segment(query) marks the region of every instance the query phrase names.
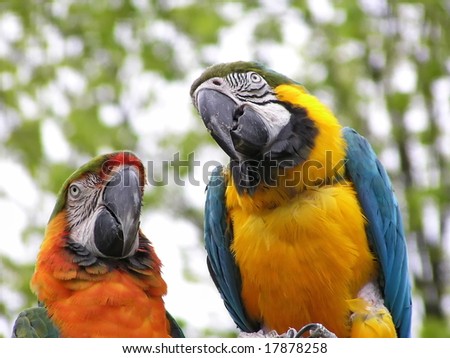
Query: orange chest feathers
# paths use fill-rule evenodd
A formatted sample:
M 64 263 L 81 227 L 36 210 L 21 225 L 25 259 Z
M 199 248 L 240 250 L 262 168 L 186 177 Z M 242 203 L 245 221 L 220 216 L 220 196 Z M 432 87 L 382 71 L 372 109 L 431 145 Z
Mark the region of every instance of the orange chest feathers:
M 60 235 L 64 228 L 61 217 L 56 217 L 48 229 L 46 236 L 37 260 L 36 269 L 31 282 L 32 289 L 37 294 L 39 301 L 44 304 L 52 320 L 58 328 L 62 337 L 168 337 L 169 328 L 162 296 L 166 294 L 166 285 L 159 272 L 159 259 L 155 263 L 156 267 L 154 271 L 130 272 L 121 268 L 114 269 L 105 265 L 98 265 L 84 268 L 77 265 L 73 262 L 73 258 L 64 247 L 64 242 Z
M 250 197 L 240 198 L 231 186 L 227 190 L 227 205 L 232 223 L 234 236 L 232 247 L 242 278 L 242 299 L 249 316 L 262 322 L 266 329 L 275 329 L 279 334 L 291 327 L 297 329 L 311 322 L 320 322 L 339 337 L 346 337 L 350 335 L 350 309 L 348 300 L 355 298 L 358 292 L 376 273 L 376 264 L 368 246 L 364 227 L 365 223 L 353 189 L 350 185 L 336 184 L 302 192 L 281 205 L 265 207 Z

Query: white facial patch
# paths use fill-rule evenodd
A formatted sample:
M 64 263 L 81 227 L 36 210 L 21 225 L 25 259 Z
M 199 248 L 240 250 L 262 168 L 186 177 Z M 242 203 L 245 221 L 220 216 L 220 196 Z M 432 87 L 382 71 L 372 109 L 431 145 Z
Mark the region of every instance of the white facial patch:
M 101 193 L 96 189 L 96 185 L 100 182 L 100 179 L 94 175 L 87 175 L 86 177 L 73 183 L 69 186 L 66 205 L 68 217 L 67 218 L 69 224 L 70 234 L 70 238 L 74 241 L 84 246 L 92 240 L 93 236 L 93 231 L 96 218 L 100 212 L 98 204 L 99 199 L 101 202 Z M 79 189 L 74 192 L 73 187 Z
M 96 220 L 101 211 L 101 207 L 97 207 L 97 208 L 92 214 L 88 216 L 82 221 L 72 228 L 70 235 L 71 239 L 76 242 L 87 248 L 90 252 L 98 256 L 101 256 L 101 254 L 96 247 L 94 243 L 94 229 Z

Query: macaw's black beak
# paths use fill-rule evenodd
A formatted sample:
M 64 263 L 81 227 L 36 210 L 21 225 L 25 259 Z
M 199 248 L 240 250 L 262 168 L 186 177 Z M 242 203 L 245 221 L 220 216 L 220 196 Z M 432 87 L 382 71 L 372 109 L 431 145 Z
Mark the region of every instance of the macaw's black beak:
M 220 147 L 233 159 L 240 159 L 238 153 L 248 158 L 256 159 L 263 151 L 269 140 L 269 133 L 263 118 L 248 104 L 239 105 L 228 96 L 216 90 L 206 89 L 200 89 L 196 96 L 196 101 L 198 110 L 207 128 Z
M 138 233 L 140 222 L 140 215 L 142 199 L 142 190 L 139 178 L 139 174 L 134 167 L 124 166 L 118 172 L 114 173 L 103 192 L 103 208 L 96 220 L 94 230 L 94 238 L 95 244 L 100 253 L 106 257 L 117 258 L 123 258 L 133 255 L 137 249 L 139 244 Z

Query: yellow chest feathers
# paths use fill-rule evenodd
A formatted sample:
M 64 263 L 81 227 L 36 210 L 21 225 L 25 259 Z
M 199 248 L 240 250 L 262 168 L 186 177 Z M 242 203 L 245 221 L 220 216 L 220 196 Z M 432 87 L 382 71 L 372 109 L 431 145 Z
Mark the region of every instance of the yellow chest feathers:
M 355 298 L 362 286 L 375 276 L 376 264 L 368 246 L 364 228 L 364 220 L 353 189 L 349 184 L 337 184 L 301 192 L 281 205 L 260 207 L 251 202 L 252 198 L 248 196 L 243 200 L 239 198 L 233 186 L 227 188 L 227 205 L 233 225 L 234 237 L 232 248 L 242 276 L 242 297 L 246 309 L 250 317 L 262 321 L 266 328 L 276 330 L 280 333 L 291 327 L 298 329 L 307 323 L 320 322 L 339 336 L 345 337 L 350 334 L 349 318 L 350 312 L 348 300 Z

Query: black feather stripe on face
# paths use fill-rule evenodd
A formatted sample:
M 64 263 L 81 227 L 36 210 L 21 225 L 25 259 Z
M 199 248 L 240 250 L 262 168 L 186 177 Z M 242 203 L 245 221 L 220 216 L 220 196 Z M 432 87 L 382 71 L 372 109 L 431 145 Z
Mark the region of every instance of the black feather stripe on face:
M 88 173 L 76 182 L 84 188 L 83 192 L 81 193 L 80 197 L 73 199 L 70 198 L 66 199 L 66 203 L 69 227 L 69 231 L 71 231 L 83 222 L 92 214 L 96 207 L 102 190 L 98 189 L 103 180 L 99 176 L 92 173 Z
M 230 168 L 233 180 L 240 194 L 245 192 L 252 195 L 260 184 L 275 185 L 277 177 L 281 168 L 292 168 L 306 161 L 307 160 L 314 145 L 318 130 L 313 121 L 309 118 L 305 109 L 281 102 L 278 103 L 284 106 L 291 112 L 291 117 L 288 123 L 281 130 L 275 140 L 271 145 L 268 151 L 260 157 L 237 161 L 233 159 L 230 164 Z
M 279 102 L 291 112 L 291 116 L 290 120 L 285 127 L 282 128 L 276 139 L 271 146 L 269 154 L 273 160 L 274 158 L 281 167 L 293 167 L 307 160 L 314 145 L 315 139 L 318 133 L 318 130 L 313 121 L 309 118 L 305 109 L 300 107 L 295 107 L 285 103 Z
M 191 98 L 192 97 L 196 89 L 203 83 L 209 79 L 215 77 L 221 77 L 223 78 L 232 73 L 243 73 L 251 71 L 258 73 L 266 80 L 270 87 L 274 88 L 282 84 L 296 84 L 301 85 L 301 84 L 281 74 L 271 70 L 262 64 L 257 62 L 251 62 L 237 61 L 237 62 L 218 64 L 212 66 L 205 70 L 200 77 L 195 80 L 192 85 L 190 91 Z

